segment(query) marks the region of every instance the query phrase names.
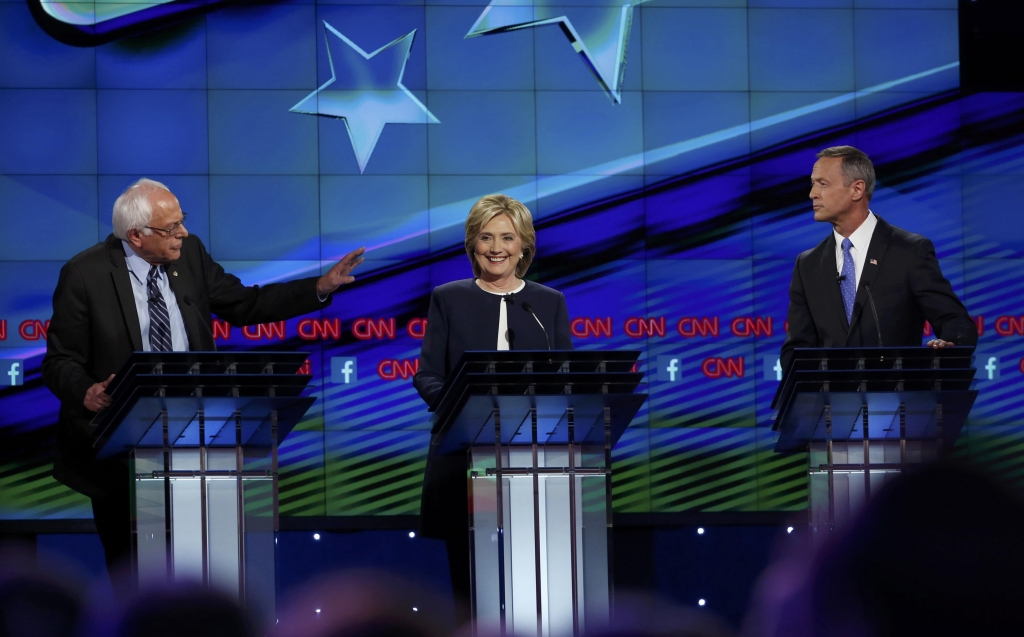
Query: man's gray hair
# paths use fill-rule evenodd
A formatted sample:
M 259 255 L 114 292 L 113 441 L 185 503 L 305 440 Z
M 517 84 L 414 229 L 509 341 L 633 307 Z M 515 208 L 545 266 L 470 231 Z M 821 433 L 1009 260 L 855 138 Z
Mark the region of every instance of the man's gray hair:
M 841 170 L 844 181 L 844 186 L 850 186 L 854 181 L 861 180 L 865 181 L 865 192 L 868 202 L 872 198 L 876 180 L 874 168 L 870 159 L 863 151 L 851 146 L 836 146 L 824 149 L 817 154 L 817 158 L 828 157 L 838 157 L 842 158 Z
M 154 191 L 160 189 L 170 192 L 164 184 L 147 178 L 141 178 L 129 186 L 118 198 L 115 202 L 113 208 L 112 222 L 114 235 L 123 240 L 127 240 L 127 234 L 132 229 L 139 229 L 143 235 L 149 236 L 152 232 L 147 226 L 152 222 L 152 206 L 149 200 L 149 195 Z

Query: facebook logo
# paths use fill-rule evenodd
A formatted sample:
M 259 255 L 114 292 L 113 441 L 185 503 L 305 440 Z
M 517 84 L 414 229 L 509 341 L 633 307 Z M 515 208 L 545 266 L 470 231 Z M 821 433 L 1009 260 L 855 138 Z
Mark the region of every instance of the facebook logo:
M 775 355 L 763 356 L 764 366 L 764 379 L 768 381 L 781 381 L 783 372 L 779 356 Z
M 18 386 L 23 385 L 24 379 L 24 361 L 7 359 L 0 359 L 0 372 L 7 375 L 0 380 L 3 385 L 12 386 Z
M 657 359 L 658 370 L 657 375 L 658 380 L 673 382 L 678 382 L 681 378 L 681 371 L 680 360 L 678 357 L 664 356 L 659 356 Z
M 353 384 L 357 381 L 357 359 L 354 357 L 331 357 L 331 382 L 342 385 Z
M 981 354 L 975 359 L 979 361 L 981 374 L 980 375 L 981 380 L 994 380 L 999 378 L 1000 374 L 1000 361 L 999 357 Z

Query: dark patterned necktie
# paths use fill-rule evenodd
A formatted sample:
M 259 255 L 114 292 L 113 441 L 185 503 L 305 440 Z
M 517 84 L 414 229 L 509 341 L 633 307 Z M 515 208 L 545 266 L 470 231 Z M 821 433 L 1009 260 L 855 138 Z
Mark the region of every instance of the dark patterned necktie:
M 843 265 L 841 275 L 841 291 L 848 324 L 852 322 L 852 316 L 857 289 L 856 280 L 856 270 L 854 260 L 850 252 L 852 247 L 852 243 L 849 238 L 845 238 L 841 245 L 843 252 Z
M 152 351 L 172 351 L 172 345 L 168 310 L 159 286 L 159 275 L 158 266 L 152 266 L 147 279 L 147 289 L 149 300 L 149 310 L 150 316 L 149 339 Z

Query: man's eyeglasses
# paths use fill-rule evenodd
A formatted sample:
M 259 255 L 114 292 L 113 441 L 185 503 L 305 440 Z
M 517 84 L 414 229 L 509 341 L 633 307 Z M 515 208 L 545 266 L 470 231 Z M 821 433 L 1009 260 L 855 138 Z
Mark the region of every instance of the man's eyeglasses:
M 166 236 L 171 237 L 175 236 L 183 227 L 188 215 L 183 212 L 181 220 L 167 228 L 160 228 L 149 226 L 143 226 L 145 228 L 156 231 L 160 233 L 166 233 Z

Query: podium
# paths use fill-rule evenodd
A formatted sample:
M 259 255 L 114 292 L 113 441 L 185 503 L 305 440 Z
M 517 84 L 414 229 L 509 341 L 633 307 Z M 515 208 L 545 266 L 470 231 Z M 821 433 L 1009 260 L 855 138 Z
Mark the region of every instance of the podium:
M 475 631 L 544 636 L 567 634 L 579 635 L 589 622 L 605 625 L 609 615 L 611 534 L 611 449 L 646 399 L 646 394 L 636 392 L 644 374 L 633 371 L 639 351 L 489 351 L 465 352 L 432 406 L 438 453 L 466 455 L 468 468 L 470 525 L 471 602 Z
M 977 396 L 975 387 L 974 348 L 961 346 L 938 349 L 920 347 L 820 348 L 796 349 L 772 403 L 773 428 L 777 433 L 775 452 L 809 451 L 810 525 L 832 529 L 844 523 L 887 480 L 908 470 L 909 466 L 935 460 L 954 445 Z
M 141 585 L 184 579 L 210 584 L 235 595 L 249 607 L 273 613 L 275 532 L 278 528 L 277 477 L 277 447 L 316 399 L 299 395 L 312 377 L 296 373 L 308 357 L 304 352 L 135 352 L 107 386 L 112 404 L 94 418 L 96 457 L 127 457 L 131 484 L 133 569 Z

